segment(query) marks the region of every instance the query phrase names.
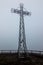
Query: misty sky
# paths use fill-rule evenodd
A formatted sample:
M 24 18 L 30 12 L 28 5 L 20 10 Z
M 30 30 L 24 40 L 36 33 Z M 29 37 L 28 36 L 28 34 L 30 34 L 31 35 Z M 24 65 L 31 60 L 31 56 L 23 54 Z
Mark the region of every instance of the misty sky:
M 31 16 L 25 16 L 24 18 L 25 28 L 26 40 L 27 48 L 30 50 L 43 50 L 43 0 L 0 0 L 0 50 L 16 50 L 18 47 L 19 33 L 19 26 L 20 18 L 19 20 L 20 16 L 18 14 L 12 13 L 11 12 L 11 8 L 19 9 L 20 5 L 20 3 L 23 3 L 24 5 L 25 10 L 29 11 L 30 13 L 31 11 Z

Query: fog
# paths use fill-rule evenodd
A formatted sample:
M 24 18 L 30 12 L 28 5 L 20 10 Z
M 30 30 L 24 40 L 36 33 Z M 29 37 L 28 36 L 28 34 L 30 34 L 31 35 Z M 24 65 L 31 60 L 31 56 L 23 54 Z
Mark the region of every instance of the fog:
M 24 4 L 24 8 L 28 11 L 31 12 L 31 16 L 24 16 L 25 29 L 26 39 L 27 48 L 30 50 L 41 50 L 42 52 L 43 48 L 43 0 L 21 0 L 23 1 L 19 0 L 0 0 L 0 50 L 17 50 L 18 48 L 19 34 L 19 26 L 20 18 L 19 20 L 20 16 L 18 14 L 12 13 L 11 12 L 11 8 L 19 9 L 20 5 L 20 3 L 23 3 Z

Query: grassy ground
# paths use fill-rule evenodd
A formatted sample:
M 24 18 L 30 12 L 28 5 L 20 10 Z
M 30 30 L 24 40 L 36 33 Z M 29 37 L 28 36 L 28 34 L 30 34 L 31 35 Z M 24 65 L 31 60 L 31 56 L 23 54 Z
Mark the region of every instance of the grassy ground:
M 21 59 L 18 58 L 17 55 L 18 57 L 17 53 L 3 53 L 1 54 L 0 55 L 0 65 L 43 65 L 43 55 L 35 54 L 29 54 L 28 57 Z

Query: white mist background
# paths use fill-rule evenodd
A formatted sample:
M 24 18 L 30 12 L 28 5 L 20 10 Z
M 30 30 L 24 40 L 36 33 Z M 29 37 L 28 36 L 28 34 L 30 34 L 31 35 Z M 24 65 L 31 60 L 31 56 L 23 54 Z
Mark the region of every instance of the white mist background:
M 19 0 L 0 0 L 0 50 L 17 50 L 18 48 L 19 32 L 19 26 L 20 18 L 19 20 L 20 16 L 18 14 L 12 13 L 11 12 L 11 8 L 13 8 L 17 9 L 18 8 L 19 10 L 20 4 L 21 3 L 25 4 L 24 5 L 24 7 L 27 11 L 31 12 L 31 16 L 25 16 L 24 18 L 25 28 L 26 40 L 27 48 L 30 50 L 41 50 L 42 52 L 43 48 L 43 0 L 21 0 L 23 1 Z

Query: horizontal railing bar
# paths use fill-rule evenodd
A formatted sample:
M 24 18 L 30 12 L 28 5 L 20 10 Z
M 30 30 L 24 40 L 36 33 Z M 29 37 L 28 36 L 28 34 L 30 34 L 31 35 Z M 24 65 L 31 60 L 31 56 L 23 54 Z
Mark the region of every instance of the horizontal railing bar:
M 0 53 L 17 53 L 19 51 L 17 50 L 0 50 Z M 33 50 L 27 50 L 28 53 L 34 53 L 43 54 L 43 51 Z M 21 51 L 20 50 L 20 52 L 21 52 Z

